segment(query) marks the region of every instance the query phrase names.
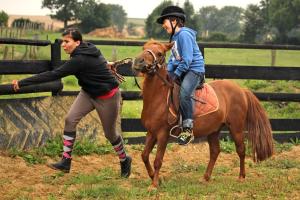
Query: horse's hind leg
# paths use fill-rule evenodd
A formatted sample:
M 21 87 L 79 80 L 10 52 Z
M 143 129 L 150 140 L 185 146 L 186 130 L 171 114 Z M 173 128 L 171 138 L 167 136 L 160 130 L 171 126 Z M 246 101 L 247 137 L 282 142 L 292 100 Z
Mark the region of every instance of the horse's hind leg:
M 156 142 L 156 137 L 155 137 L 150 133 L 148 132 L 146 137 L 145 146 L 143 151 L 141 155 L 143 161 L 147 170 L 149 176 L 153 181 L 154 173 L 153 168 L 151 166 L 149 159 L 149 155 L 153 149 Z
M 244 180 L 245 176 L 245 152 L 244 135 L 242 130 L 237 131 L 232 128 L 230 128 L 231 135 L 235 143 L 237 153 L 240 159 L 240 171 L 239 178 L 240 180 Z
M 215 132 L 211 134 L 210 133 L 207 138 L 209 145 L 210 154 L 210 158 L 206 171 L 204 175 L 204 179 L 207 181 L 209 181 L 210 177 L 211 177 L 212 171 L 214 167 L 215 163 L 220 152 L 220 145 L 218 135 L 219 137 L 219 132 Z

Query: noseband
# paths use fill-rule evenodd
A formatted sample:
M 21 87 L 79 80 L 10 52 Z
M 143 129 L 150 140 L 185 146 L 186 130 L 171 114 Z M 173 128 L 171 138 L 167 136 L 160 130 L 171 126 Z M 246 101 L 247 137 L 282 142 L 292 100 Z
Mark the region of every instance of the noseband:
M 152 75 L 156 74 L 158 69 L 160 69 L 163 65 L 165 61 L 165 57 L 164 55 L 160 61 L 159 62 L 156 56 L 152 50 L 148 49 L 147 49 L 143 51 L 150 53 L 153 58 L 153 62 L 150 64 L 145 65 L 142 69 L 141 71 L 142 73 L 146 73 Z
M 153 51 L 149 49 L 145 49 L 144 51 L 150 53 L 153 58 L 153 62 L 144 66 L 141 71 L 142 73 L 146 73 L 150 75 L 157 75 L 167 86 L 172 87 L 174 86 L 157 72 L 157 71 L 165 65 L 165 56 L 164 54 L 160 60 L 159 61 Z

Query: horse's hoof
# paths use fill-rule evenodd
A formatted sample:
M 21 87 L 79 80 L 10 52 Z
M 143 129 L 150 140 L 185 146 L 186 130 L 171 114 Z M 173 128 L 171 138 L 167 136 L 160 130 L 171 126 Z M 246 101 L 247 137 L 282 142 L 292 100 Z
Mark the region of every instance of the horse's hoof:
M 203 179 L 207 182 L 211 181 L 210 180 L 210 176 L 206 175 L 204 175 Z
M 245 177 L 241 176 L 238 178 L 239 183 L 240 182 L 244 182 L 245 181 Z
M 158 187 L 153 185 L 152 183 L 148 188 L 148 192 L 157 192 L 158 188 Z

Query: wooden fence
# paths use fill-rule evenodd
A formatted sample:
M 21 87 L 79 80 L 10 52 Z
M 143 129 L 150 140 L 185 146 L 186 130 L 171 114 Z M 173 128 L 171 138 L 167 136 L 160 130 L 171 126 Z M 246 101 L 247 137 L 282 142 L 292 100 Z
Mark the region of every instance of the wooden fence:
M 245 79 L 268 80 L 291 80 L 300 81 L 300 67 L 262 66 L 218 65 L 206 65 L 206 77 L 216 79 Z M 51 60 L 11 61 L 0 61 L 0 74 L 34 74 L 53 69 L 63 63 L 61 59 L 60 41 L 58 39 L 53 43 L 47 40 L 40 40 L 6 39 L 0 38 L 0 44 L 30 45 L 35 46 L 46 46 L 51 45 Z M 287 133 L 282 133 L 274 134 L 274 139 L 280 142 L 289 141 L 297 139 L 300 139 L 300 119 L 270 119 L 273 131 L 277 132 L 282 131 Z M 226 48 L 249 49 L 292 50 L 300 50 L 300 46 L 288 45 L 265 45 L 243 44 L 223 44 L 201 43 L 201 50 L 204 56 L 205 54 L 205 48 Z M 61 91 L 62 87 L 62 82 L 59 80 L 57 81 L 41 84 L 37 86 L 30 86 L 22 88 L 18 93 L 47 92 L 51 91 L 53 95 L 75 95 L 79 92 L 67 92 Z M 258 93 L 253 93 L 262 101 L 273 101 L 296 102 L 300 102 L 300 93 Z M 144 132 L 145 130 L 141 124 L 139 119 L 131 119 L 123 118 L 121 121 L 121 127 L 123 132 Z M 103 41 L 97 40 L 93 41 L 89 41 L 95 44 L 100 45 L 129 46 L 141 46 L 145 43 L 141 41 Z M 134 100 L 141 99 L 139 92 L 129 91 L 121 93 L 124 100 Z M 118 69 L 120 74 L 127 76 L 133 76 L 132 72 L 129 65 L 124 65 Z M 0 95 L 9 94 L 14 94 L 10 85 L 0 85 Z M 129 139 L 129 143 L 140 143 L 144 141 L 144 137 L 134 137 Z

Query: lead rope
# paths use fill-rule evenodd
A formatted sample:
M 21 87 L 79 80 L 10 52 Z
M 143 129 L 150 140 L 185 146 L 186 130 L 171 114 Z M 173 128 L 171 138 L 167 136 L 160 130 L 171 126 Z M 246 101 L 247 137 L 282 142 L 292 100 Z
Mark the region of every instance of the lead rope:
M 117 68 L 121 66 L 129 63 L 132 62 L 133 59 L 128 57 L 126 58 L 124 58 L 124 59 L 113 62 L 113 63 L 110 69 L 112 73 L 117 79 L 120 83 L 125 82 L 126 82 L 126 79 L 121 74 L 117 73 Z

